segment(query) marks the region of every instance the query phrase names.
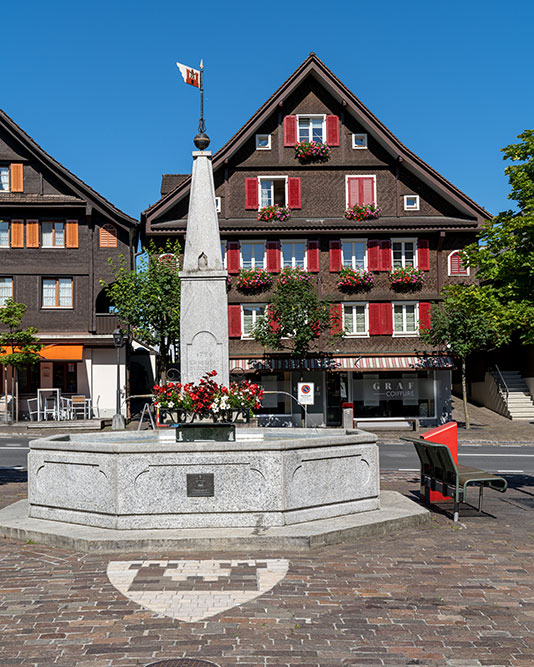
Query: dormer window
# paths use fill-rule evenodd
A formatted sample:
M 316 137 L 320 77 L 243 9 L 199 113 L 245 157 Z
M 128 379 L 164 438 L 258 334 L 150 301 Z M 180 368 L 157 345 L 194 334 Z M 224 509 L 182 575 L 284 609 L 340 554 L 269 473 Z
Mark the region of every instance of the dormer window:
M 298 121 L 298 142 L 307 141 L 325 142 L 325 115 L 320 115 L 300 116 L 297 117 Z
M 5 192 L 9 192 L 9 175 L 10 169 L 6 166 L 0 166 L 0 191 Z
M 256 134 L 256 150 L 271 150 L 271 134 Z

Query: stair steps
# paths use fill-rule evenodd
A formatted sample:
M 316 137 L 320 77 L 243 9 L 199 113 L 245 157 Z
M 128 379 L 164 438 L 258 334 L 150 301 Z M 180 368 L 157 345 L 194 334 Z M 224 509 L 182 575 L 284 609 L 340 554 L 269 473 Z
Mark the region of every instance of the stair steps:
M 493 371 L 493 376 L 502 397 L 506 404 L 509 416 L 513 420 L 534 421 L 534 403 L 527 384 L 521 375 L 519 371 L 501 371 L 500 375 L 497 371 Z M 508 388 L 508 399 L 506 396 L 506 392 L 501 383 L 501 375 L 504 380 Z

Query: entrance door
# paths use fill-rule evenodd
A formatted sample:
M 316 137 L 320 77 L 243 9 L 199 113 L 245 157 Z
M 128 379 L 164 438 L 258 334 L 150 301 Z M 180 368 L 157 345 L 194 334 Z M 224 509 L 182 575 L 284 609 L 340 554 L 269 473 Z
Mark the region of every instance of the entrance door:
M 326 379 L 327 411 L 327 426 L 340 426 L 342 422 L 342 416 L 341 405 L 348 400 L 348 381 L 346 373 L 336 372 L 327 373 Z

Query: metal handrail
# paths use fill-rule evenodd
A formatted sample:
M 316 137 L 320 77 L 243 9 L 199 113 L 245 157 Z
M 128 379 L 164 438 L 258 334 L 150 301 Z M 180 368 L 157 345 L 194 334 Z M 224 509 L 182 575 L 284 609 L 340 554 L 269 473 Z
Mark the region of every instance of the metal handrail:
M 498 374 L 498 383 L 500 383 L 504 389 L 506 397 L 506 404 L 508 404 L 509 394 L 509 390 L 508 386 L 505 381 L 497 364 L 495 364 L 495 368 Z

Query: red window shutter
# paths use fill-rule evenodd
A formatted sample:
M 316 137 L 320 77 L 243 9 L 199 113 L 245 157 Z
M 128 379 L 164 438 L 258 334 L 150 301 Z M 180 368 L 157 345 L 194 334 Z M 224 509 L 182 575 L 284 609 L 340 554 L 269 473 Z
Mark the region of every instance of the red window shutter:
M 266 267 L 267 271 L 274 273 L 279 273 L 281 266 L 281 260 L 280 241 L 266 241 Z
M 297 141 L 297 119 L 296 115 L 289 115 L 285 116 L 283 125 L 284 135 L 284 146 L 293 146 Z
M 338 116 L 334 115 L 326 115 L 326 142 L 331 146 L 339 146 L 339 120 Z
M 330 309 L 331 329 L 331 334 L 334 335 L 343 332 L 343 307 L 341 303 L 337 304 L 332 304 Z
M 227 262 L 227 269 L 230 274 L 235 274 L 239 273 L 240 267 L 240 242 L 236 241 L 228 241 L 227 244 L 226 260 Z
M 393 335 L 393 303 L 381 303 L 381 333 L 385 335 Z
M 331 240 L 329 246 L 329 258 L 330 272 L 339 272 L 342 268 L 342 248 L 340 240 Z
M 288 205 L 290 209 L 301 209 L 301 179 L 298 177 L 288 177 Z
M 279 332 L 281 328 L 280 322 L 274 309 L 269 305 L 267 308 L 267 315 L 270 329 L 275 333 Z
M 431 327 L 431 304 L 428 302 L 419 302 L 419 330 L 428 329 Z
M 381 308 L 382 304 L 378 303 L 369 303 L 369 335 L 378 335 L 382 333 L 381 328 Z
M 258 182 L 256 178 L 245 178 L 245 209 L 258 209 L 259 201 L 258 186 Z
M 66 248 L 79 248 L 78 229 L 78 220 L 66 220 Z
M 360 196 L 359 190 L 360 186 L 360 178 L 350 177 L 348 179 L 348 206 L 351 207 L 360 202 L 359 196 Z
M 230 338 L 241 338 L 241 306 L 238 304 L 228 304 L 228 329 Z
M 451 253 L 449 261 L 450 261 L 450 275 L 460 275 L 464 276 L 468 275 L 468 270 L 464 265 L 461 257 L 458 251 L 454 251 L 456 252 Z
M 390 271 L 392 268 L 392 263 L 391 240 L 380 240 L 380 270 L 385 271 Z
M 430 261 L 429 244 L 429 240 L 425 239 L 418 239 L 418 245 L 417 243 L 418 253 L 418 268 L 424 271 L 430 271 Z
M 319 272 L 320 268 L 320 245 L 318 240 L 309 240 L 307 246 L 307 260 L 306 264 L 308 272 Z
M 376 204 L 375 195 L 374 178 L 370 177 L 363 177 L 360 179 L 360 203 L 365 204 Z
M 368 270 L 373 271 L 381 271 L 380 258 L 380 240 L 369 240 L 368 243 L 367 255 L 368 263 Z

